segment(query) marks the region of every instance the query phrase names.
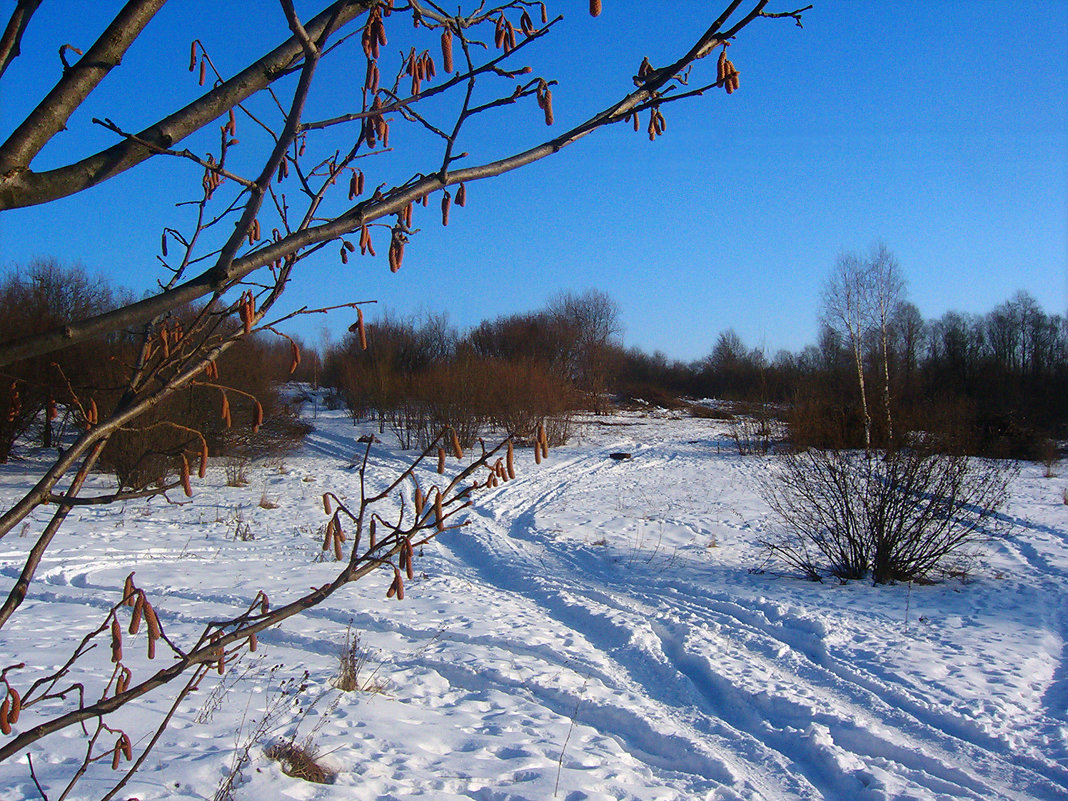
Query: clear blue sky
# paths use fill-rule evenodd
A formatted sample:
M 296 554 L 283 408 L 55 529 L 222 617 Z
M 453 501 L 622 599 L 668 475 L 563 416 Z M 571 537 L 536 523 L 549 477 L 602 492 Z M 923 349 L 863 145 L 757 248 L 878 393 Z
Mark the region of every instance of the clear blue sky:
M 666 107 L 667 133 L 654 143 L 624 127 L 597 133 L 552 158 L 498 179 L 468 185 L 469 201 L 443 230 L 429 211 L 419 211 L 402 272 L 390 275 L 383 256 L 340 264 L 334 247 L 303 262 L 286 306 L 373 298 L 401 314 L 444 310 L 460 328 L 490 317 L 538 308 L 557 290 L 597 288 L 612 294 L 622 307 L 626 344 L 688 360 L 708 353 L 719 331 L 733 326 L 749 346 L 796 349 L 815 339 L 819 287 L 841 250 L 865 250 L 878 238 L 897 254 L 909 283 L 909 297 L 928 318 L 950 309 L 982 313 L 1024 288 L 1048 311 L 1065 314 L 1068 297 L 1068 3 L 995 1 L 895 2 L 815 0 L 801 30 L 788 21 L 759 20 L 743 32 L 729 53 L 741 72 L 742 90 Z M 0 265 L 18 264 L 38 255 L 78 262 L 141 294 L 162 274 L 155 262 L 161 227 L 184 219 L 172 205 L 200 181 L 196 168 L 170 162 L 141 168 L 90 192 L 49 206 L 0 214 Z M 88 124 L 89 116 L 109 116 L 132 129 L 195 95 L 198 86 L 185 69 L 192 30 L 226 66 L 239 67 L 231 25 L 242 25 L 240 53 L 257 53 L 285 27 L 274 1 L 219 3 L 172 0 L 90 105 L 34 166 L 56 163 L 107 144 L 111 135 Z M 590 19 L 581 0 L 549 3 L 567 17 L 555 38 L 520 59 L 563 84 L 554 89 L 557 132 L 622 94 L 643 55 L 659 66 L 681 52 L 724 4 L 690 1 L 669 4 L 606 0 L 601 18 Z M 25 41 L 24 54 L 0 84 L 0 135 L 4 135 L 58 76 L 57 42 L 87 45 L 119 3 L 54 0 L 43 5 Z M 548 135 L 531 103 L 501 114 L 462 143 L 475 162 L 508 152 Z M 314 97 L 312 116 L 336 110 L 359 83 L 338 62 L 326 70 L 331 89 Z M 315 343 L 324 324 L 338 336 L 352 319 L 344 315 L 305 319 L 291 329 Z M 433 157 L 406 162 L 419 171 L 437 167 Z M 774 0 L 768 10 L 793 8 L 790 2 Z M 304 13 L 322 3 L 299 3 Z

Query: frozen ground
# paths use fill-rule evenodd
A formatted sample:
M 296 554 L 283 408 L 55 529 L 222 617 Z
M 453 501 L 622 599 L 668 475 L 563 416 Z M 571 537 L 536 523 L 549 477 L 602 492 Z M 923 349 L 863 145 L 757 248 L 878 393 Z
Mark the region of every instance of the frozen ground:
M 389 575 L 373 576 L 262 637 L 260 650 L 229 670 L 222 687 L 206 686 L 183 706 L 142 771 L 120 797 L 211 799 L 267 707 L 279 709 L 268 732 L 249 747 L 235 799 L 568 799 L 1068 799 L 1068 509 L 1061 501 L 1067 478 L 1042 478 L 1040 467 L 1024 464 L 1005 512 L 1014 524 L 1009 537 L 990 542 L 968 581 L 909 587 L 814 584 L 764 571 L 758 538 L 774 524 L 755 487 L 772 460 L 733 454 L 718 422 L 652 413 L 596 418 L 538 468 L 524 451 L 518 480 L 479 494 L 468 526 L 423 548 L 404 602 L 385 601 Z M 332 564 L 319 563 L 322 491 L 355 498 L 354 440 L 361 432 L 342 413 L 320 413 L 302 452 L 250 470 L 246 490 L 227 488 L 222 464 L 214 464 L 188 504 L 172 505 L 161 499 L 75 511 L 48 557 L 21 616 L 0 633 L 1 661 L 56 665 L 117 598 L 129 570 L 156 602 L 171 637 L 192 636 L 204 619 L 233 615 L 262 588 L 276 603 L 331 576 Z M 309 739 L 338 777 L 333 785 L 316 785 L 285 776 L 263 749 L 291 735 Z M 32 750 L 37 775 L 53 797 L 80 761 L 82 736 L 74 729 Z M 360 675 L 374 690 L 344 693 L 331 687 L 349 623 L 370 657 Z M 0 766 L 0 800 L 38 798 L 23 758 Z M 167 705 L 161 696 L 126 709 L 118 720 L 137 740 Z M 31 539 L 14 533 L 0 542 L 0 585 L 9 586 Z M 373 478 L 389 477 L 406 458 L 386 437 L 372 451 Z M 0 467 L 0 500 L 8 501 L 28 484 L 31 463 Z M 102 764 L 80 784 L 77 797 L 98 798 L 113 774 Z M 309 673 L 296 710 L 280 695 L 279 684 Z M 613 451 L 631 452 L 629 462 L 607 458 Z

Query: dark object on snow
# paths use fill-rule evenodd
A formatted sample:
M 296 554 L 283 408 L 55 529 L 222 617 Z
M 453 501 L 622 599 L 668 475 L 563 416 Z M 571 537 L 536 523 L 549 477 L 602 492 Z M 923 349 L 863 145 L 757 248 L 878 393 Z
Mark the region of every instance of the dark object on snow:
M 370 443 L 374 444 L 382 442 L 375 436 L 370 434 L 368 435 L 364 435 L 355 440 L 359 443 Z
M 613 460 L 621 461 L 626 460 L 632 459 L 632 454 L 627 452 L 614 452 L 609 455 Z

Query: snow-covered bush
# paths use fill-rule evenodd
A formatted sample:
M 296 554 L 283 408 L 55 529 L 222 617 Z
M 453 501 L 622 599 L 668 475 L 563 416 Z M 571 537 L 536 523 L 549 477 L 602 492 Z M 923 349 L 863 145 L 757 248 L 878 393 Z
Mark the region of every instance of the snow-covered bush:
M 972 546 L 999 526 L 996 512 L 1006 499 L 1007 486 L 1016 470 L 1009 463 L 915 449 L 902 449 L 884 453 L 812 449 L 782 456 L 778 469 L 764 482 L 764 496 L 786 528 L 763 542 L 771 554 L 815 580 L 828 573 L 845 580 L 869 577 L 877 584 L 928 578 L 951 569 L 970 552 Z

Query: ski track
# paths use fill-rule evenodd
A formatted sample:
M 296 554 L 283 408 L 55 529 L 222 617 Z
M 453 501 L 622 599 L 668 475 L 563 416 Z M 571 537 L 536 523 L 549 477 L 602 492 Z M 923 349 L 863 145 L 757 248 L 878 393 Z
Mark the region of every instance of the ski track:
M 808 723 L 823 725 L 837 747 L 847 748 L 860 764 L 892 765 L 895 772 L 931 792 L 965 798 L 1064 798 L 1068 772 L 1054 763 L 1023 757 L 1003 758 L 1008 745 L 948 711 L 936 709 L 884 676 L 863 673 L 829 656 L 818 632 L 806 632 L 806 621 L 782 620 L 773 625 L 759 612 L 728 596 L 702 596 L 699 603 L 681 601 L 671 594 L 651 596 L 624 585 L 613 609 L 639 606 L 673 622 L 653 625 L 670 667 L 697 691 L 707 714 L 726 723 L 743 739 L 752 737 L 742 758 L 753 760 L 753 748 L 762 749 L 764 762 L 774 752 L 805 780 L 818 798 L 860 797 L 875 782 L 869 770 L 846 771 L 804 732 Z M 646 688 L 672 686 L 666 676 L 650 676 L 644 653 L 624 652 L 628 631 L 592 611 L 607 602 L 604 593 L 584 593 L 577 582 L 559 581 L 551 588 L 536 579 L 540 572 L 556 577 L 580 574 L 584 568 L 576 559 L 559 558 L 533 525 L 537 511 L 573 491 L 574 475 L 588 479 L 613 468 L 610 464 L 569 459 L 530 479 L 549 486 L 541 491 L 504 493 L 501 503 L 490 503 L 494 517 L 470 533 L 452 539 L 447 547 L 476 572 L 480 579 L 535 600 L 557 621 L 581 633 Z M 792 680 L 820 691 L 826 709 L 848 707 L 850 714 L 826 714 L 815 708 L 768 698 L 758 699 L 722 676 L 712 661 L 688 652 L 685 633 L 710 622 L 726 630 L 731 640 L 748 639 L 749 660 L 784 651 L 795 656 Z M 1058 703 L 1064 678 L 1059 674 L 1047 692 L 1047 705 Z M 645 470 L 672 463 L 678 454 L 645 459 Z M 662 694 L 650 700 L 665 707 L 680 705 L 678 699 Z M 530 555 L 501 543 L 509 540 L 530 543 Z M 641 744 L 623 744 L 632 754 L 646 751 Z M 850 717 L 879 724 L 858 727 Z M 875 729 L 889 730 L 893 737 L 876 736 Z M 586 604 L 567 599 L 584 594 Z M 507 530 L 500 529 L 500 521 L 510 518 Z M 558 569 L 544 569 L 551 558 Z M 507 502 L 509 495 L 524 501 Z

